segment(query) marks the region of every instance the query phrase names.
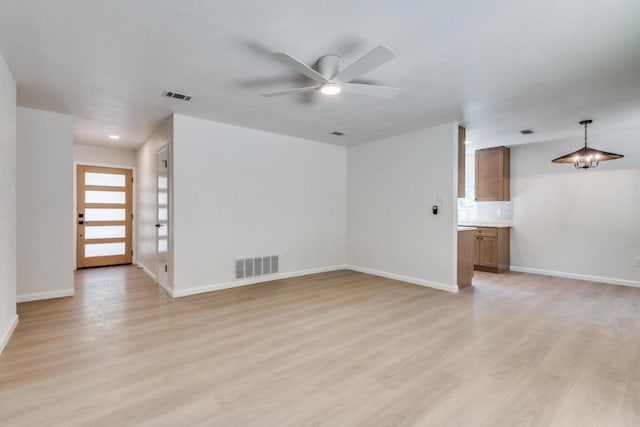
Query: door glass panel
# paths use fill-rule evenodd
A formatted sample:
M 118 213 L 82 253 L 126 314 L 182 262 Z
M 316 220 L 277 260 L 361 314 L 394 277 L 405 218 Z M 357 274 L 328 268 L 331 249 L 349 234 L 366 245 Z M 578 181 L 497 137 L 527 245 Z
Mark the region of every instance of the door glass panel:
M 117 238 L 125 238 L 125 225 L 121 226 L 85 226 L 85 239 Z
M 120 255 L 124 255 L 125 251 L 125 243 L 124 242 L 120 243 L 114 243 L 92 244 L 85 244 L 85 257 L 94 257 L 105 256 Z
M 105 203 L 122 204 L 126 203 L 126 192 L 110 191 L 93 191 L 89 190 L 85 192 L 85 203 Z
M 93 208 L 86 208 L 84 214 L 85 212 L 85 221 L 118 221 L 125 220 L 125 208 L 119 209 Z
M 164 176 L 159 176 L 158 179 L 158 189 L 161 190 L 166 190 L 168 187 L 168 178 Z
M 158 229 L 158 233 L 157 235 L 161 237 L 166 237 L 167 235 L 167 227 L 165 226 L 163 226 Z
M 85 172 L 85 185 L 112 186 L 121 187 L 125 187 L 125 181 L 126 183 L 125 175 L 103 173 L 89 172 Z
M 167 212 L 167 208 L 162 208 L 158 209 L 158 220 L 161 221 L 166 221 L 168 218 Z
M 165 206 L 167 205 L 168 201 L 168 196 L 166 192 L 158 192 L 158 205 Z
M 166 252 L 167 250 L 167 239 L 158 239 L 158 251 L 161 252 Z

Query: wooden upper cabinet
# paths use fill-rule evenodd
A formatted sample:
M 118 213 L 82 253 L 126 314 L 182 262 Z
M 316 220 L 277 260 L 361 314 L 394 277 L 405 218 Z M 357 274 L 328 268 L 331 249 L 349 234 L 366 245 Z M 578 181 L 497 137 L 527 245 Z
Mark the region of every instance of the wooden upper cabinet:
M 506 147 L 502 146 L 492 148 L 477 150 L 475 154 L 475 200 L 480 201 L 506 201 L 510 200 L 510 182 L 509 178 L 510 170 L 510 149 Z
M 465 159 L 465 149 L 466 129 L 460 125 L 458 128 L 458 194 L 458 198 L 465 198 L 465 166 L 466 168 Z

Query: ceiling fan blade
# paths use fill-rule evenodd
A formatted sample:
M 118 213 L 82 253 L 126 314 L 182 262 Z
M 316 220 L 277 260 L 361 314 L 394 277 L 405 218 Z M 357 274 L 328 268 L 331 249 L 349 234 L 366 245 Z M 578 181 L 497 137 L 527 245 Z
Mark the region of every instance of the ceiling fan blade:
M 279 52 L 281 53 L 274 53 L 271 55 L 281 62 L 288 65 L 293 68 L 297 71 L 309 78 L 323 84 L 329 83 L 329 80 L 313 69 L 295 58 L 285 53 Z
M 352 94 L 376 97 L 385 98 L 393 98 L 397 96 L 400 90 L 401 89 L 396 88 L 374 85 L 361 84 L 353 83 L 345 83 L 341 85 L 341 87 L 343 92 Z
M 310 92 L 319 88 L 321 86 L 316 86 L 297 88 L 283 90 L 271 92 L 264 93 L 260 94 L 265 97 L 271 97 L 285 95 L 301 93 L 306 92 Z
M 395 54 L 387 47 L 383 45 L 380 45 L 363 56 L 346 68 L 336 76 L 334 78 L 335 81 L 346 83 L 358 77 L 367 73 L 394 58 Z

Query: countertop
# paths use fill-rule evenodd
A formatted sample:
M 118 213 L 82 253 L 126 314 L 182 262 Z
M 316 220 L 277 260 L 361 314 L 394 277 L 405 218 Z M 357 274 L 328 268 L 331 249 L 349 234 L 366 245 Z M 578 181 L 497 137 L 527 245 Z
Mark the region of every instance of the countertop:
M 458 224 L 458 227 L 481 227 L 502 228 L 509 228 L 513 227 L 513 225 L 508 223 L 476 223 L 472 224 L 466 223 L 461 223 L 463 224 Z
M 470 231 L 477 230 L 477 227 L 469 226 L 460 226 L 460 224 L 457 228 L 457 230 L 458 232 L 463 231 Z

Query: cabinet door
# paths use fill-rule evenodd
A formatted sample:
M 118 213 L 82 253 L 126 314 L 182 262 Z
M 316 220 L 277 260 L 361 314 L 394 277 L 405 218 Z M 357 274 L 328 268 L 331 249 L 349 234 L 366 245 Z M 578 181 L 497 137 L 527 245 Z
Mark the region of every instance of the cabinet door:
M 476 238 L 477 258 L 477 265 L 485 266 L 490 267 L 498 267 L 498 239 L 494 237 L 489 237 L 479 236 Z
M 465 198 L 465 180 L 466 164 L 465 166 L 466 152 L 465 142 L 466 136 L 466 129 L 460 125 L 458 128 L 458 195 L 457 193 L 458 198 Z
M 504 201 L 509 200 L 509 149 L 505 147 L 496 147 L 494 148 L 477 150 L 475 156 L 475 199 L 479 201 Z
M 480 236 L 475 236 L 474 241 L 473 265 L 480 265 L 480 252 L 481 248 L 480 247 L 480 243 L 481 241 Z

